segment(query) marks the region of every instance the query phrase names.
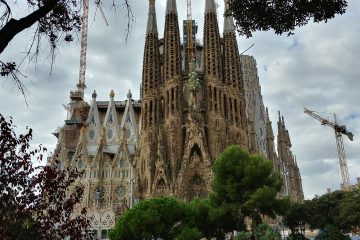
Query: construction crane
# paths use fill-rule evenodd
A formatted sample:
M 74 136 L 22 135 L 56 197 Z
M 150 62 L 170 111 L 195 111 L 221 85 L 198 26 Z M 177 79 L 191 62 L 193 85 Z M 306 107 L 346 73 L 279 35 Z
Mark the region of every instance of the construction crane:
M 339 125 L 337 121 L 336 115 L 334 112 L 334 120 L 333 122 L 327 119 L 322 117 L 315 112 L 308 109 L 304 108 L 304 113 L 305 113 L 317 120 L 321 122 L 321 125 L 325 125 L 330 127 L 334 129 L 335 133 L 336 143 L 337 147 L 337 151 L 339 159 L 339 163 L 341 172 L 342 179 L 342 183 L 344 190 L 349 190 L 350 188 L 350 183 L 348 170 L 346 157 L 344 145 L 342 136 L 343 134 L 347 136 L 352 142 L 353 140 L 353 134 L 347 130 L 345 125 Z
M 79 96 L 82 101 L 84 97 L 84 91 L 86 87 L 85 82 L 86 61 L 87 48 L 88 28 L 88 20 L 89 4 L 89 0 L 83 0 L 83 11 L 82 22 L 81 41 L 80 64 L 79 77 L 79 81 L 77 85 L 78 91 L 73 93 Z
M 84 91 L 86 87 L 85 82 L 86 65 L 87 61 L 86 59 L 87 55 L 88 35 L 89 10 L 89 0 L 82 0 L 83 6 L 82 24 L 81 35 L 80 65 L 79 74 L 79 80 L 77 86 L 77 91 L 72 91 L 70 96 L 72 101 L 83 101 L 84 97 Z M 109 25 L 106 18 L 101 6 L 100 0 L 96 0 L 95 3 L 101 14 L 106 26 L 110 26 Z

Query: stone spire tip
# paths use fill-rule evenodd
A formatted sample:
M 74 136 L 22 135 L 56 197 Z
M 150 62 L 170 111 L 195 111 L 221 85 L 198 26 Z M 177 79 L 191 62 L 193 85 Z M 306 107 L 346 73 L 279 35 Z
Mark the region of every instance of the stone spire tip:
M 205 7 L 205 14 L 211 13 L 215 13 L 216 14 L 217 7 L 215 1 L 213 0 L 206 0 Z
M 236 32 L 235 31 L 235 27 L 233 18 L 230 14 L 229 16 L 229 7 L 228 0 L 224 0 L 225 4 L 224 21 L 224 33 Z
M 147 34 L 153 33 L 157 34 L 158 33 L 157 30 L 156 13 L 155 8 L 155 0 L 149 0 L 149 11 L 148 15 L 147 30 Z
M 167 15 L 173 13 L 177 14 L 177 11 L 176 0 L 167 0 L 166 9 L 166 13 Z

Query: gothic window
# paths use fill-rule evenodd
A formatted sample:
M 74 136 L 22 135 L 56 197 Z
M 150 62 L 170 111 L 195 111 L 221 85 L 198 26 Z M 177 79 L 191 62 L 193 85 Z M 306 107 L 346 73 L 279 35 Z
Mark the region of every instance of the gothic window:
M 124 159 L 121 159 L 119 162 L 119 167 L 121 168 L 125 167 L 125 163 Z
M 205 184 L 204 180 L 197 174 L 193 176 L 190 181 L 189 184 L 187 191 L 187 200 L 191 200 L 195 198 L 206 197 L 206 193 Z
M 91 141 L 92 140 L 95 138 L 95 132 L 92 128 L 89 133 L 89 137 Z
M 81 170 L 83 169 L 85 165 L 83 161 L 81 159 L 79 160 L 77 166 L 78 164 L 78 169 Z
M 199 175 L 195 175 L 191 180 L 191 182 L 190 180 L 191 185 L 196 186 L 201 186 L 204 182 Z
M 113 124 L 113 118 L 111 112 L 108 119 L 108 123 L 107 121 L 108 124 Z
M 201 151 L 198 145 L 196 144 L 195 143 L 191 149 L 190 156 L 191 158 L 194 154 L 195 153 L 200 157 L 202 156 Z
M 153 122 L 153 103 L 154 102 L 150 101 L 150 105 L 149 118 L 149 123 L 152 124 Z
M 125 134 L 125 138 L 128 139 L 131 137 L 131 132 L 130 128 L 126 128 Z
M 108 139 L 112 139 L 113 135 L 113 130 L 111 129 L 109 129 L 107 135 Z
M 68 151 L 67 156 L 68 154 L 68 160 L 71 161 L 74 155 L 74 151 Z
M 94 194 L 95 202 L 102 202 L 104 200 L 105 192 L 105 188 L 101 186 L 98 186 L 95 191 Z
M 56 168 L 60 170 L 61 170 L 63 165 L 62 162 L 58 161 L 56 164 Z
M 158 188 L 156 188 L 158 192 L 161 192 L 165 190 L 166 188 L 165 181 L 161 178 L 158 182 L 157 187 Z
M 108 239 L 108 230 L 107 229 L 103 229 L 101 232 L 101 239 Z

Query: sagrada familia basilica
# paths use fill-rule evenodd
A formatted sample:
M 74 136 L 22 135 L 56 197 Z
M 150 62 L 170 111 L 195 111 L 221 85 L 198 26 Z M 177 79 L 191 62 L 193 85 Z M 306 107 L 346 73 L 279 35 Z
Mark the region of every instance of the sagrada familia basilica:
M 183 22 L 185 30 L 190 23 L 193 31 L 186 31 L 180 36 L 176 0 L 167 0 L 164 35 L 159 39 L 156 16 L 155 0 L 149 0 L 149 8 L 144 50 L 142 79 L 140 100 L 134 100 L 129 89 L 126 99 L 122 101 L 115 100 L 115 93 L 111 90 L 108 100 L 102 101 L 97 99 L 95 90 L 89 102 L 85 101 L 81 88 L 71 92 L 67 118 L 64 125 L 55 133 L 59 141 L 55 153 L 59 158 L 58 168 L 71 167 L 86 171 L 77 183 L 85 185 L 85 194 L 82 205 L 87 207 L 95 234 L 105 236 L 109 228 L 113 227 L 117 218 L 138 201 L 155 196 L 173 196 L 188 201 L 194 198 L 207 196 L 213 174 L 211 168 L 214 161 L 227 146 L 236 144 L 252 153 L 260 154 L 273 162 L 275 171 L 279 172 L 284 178 L 284 189 L 279 196 L 290 196 L 293 201 L 302 202 L 304 197 L 299 169 L 291 148 L 290 136 L 283 118 L 279 112 L 277 138 L 275 139 L 269 114 L 263 103 L 255 59 L 251 56 L 243 55 L 239 53 L 233 21 L 232 17 L 225 17 L 223 33 L 219 33 L 218 19 L 214 0 L 206 0 L 204 9 L 203 44 L 195 40 L 197 28 L 194 20 Z M 193 39 L 194 57 L 192 65 L 188 50 L 189 39 Z

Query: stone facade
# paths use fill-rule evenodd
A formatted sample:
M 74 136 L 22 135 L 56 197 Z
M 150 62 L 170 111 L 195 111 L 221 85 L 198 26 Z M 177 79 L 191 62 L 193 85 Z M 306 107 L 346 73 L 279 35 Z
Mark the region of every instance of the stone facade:
M 167 0 L 164 37 L 159 39 L 156 19 L 155 0 L 149 0 L 149 11 L 144 50 L 141 95 L 140 101 L 133 100 L 130 90 L 125 101 L 115 101 L 115 92 L 111 91 L 109 101 L 98 101 L 95 90 L 90 103 L 84 102 L 82 88 L 71 93 L 67 119 L 64 126 L 55 133 L 58 138 L 58 144 L 54 154 L 59 158 L 58 168 L 70 167 L 81 169 L 84 173 L 77 183 L 85 185 L 85 195 L 81 206 L 87 206 L 95 235 L 105 236 L 107 230 L 113 226 L 117 218 L 137 201 L 151 197 L 170 195 L 185 200 L 190 200 L 196 197 L 206 197 L 210 189 L 210 182 L 213 175 L 211 166 L 220 153 L 230 144 L 237 144 L 252 153 L 262 154 L 273 162 L 275 170 L 286 176 L 286 187 L 281 195 L 289 195 L 296 201 L 302 201 L 303 197 L 300 173 L 290 149 L 291 144 L 289 135 L 282 120 L 278 123 L 278 156 L 275 149 L 275 140 L 268 112 L 263 103 L 256 65 L 254 57 L 239 54 L 233 22 L 229 16 L 224 19 L 224 31 L 221 38 L 217 20 L 216 6 L 214 0 L 207 0 L 205 4 L 204 38 L 202 46 L 196 39 L 196 26 L 192 32 L 195 54 L 187 54 L 188 48 L 181 45 L 176 0 Z M 192 55 L 196 59 L 183 59 Z M 189 36 L 183 36 L 187 41 Z

